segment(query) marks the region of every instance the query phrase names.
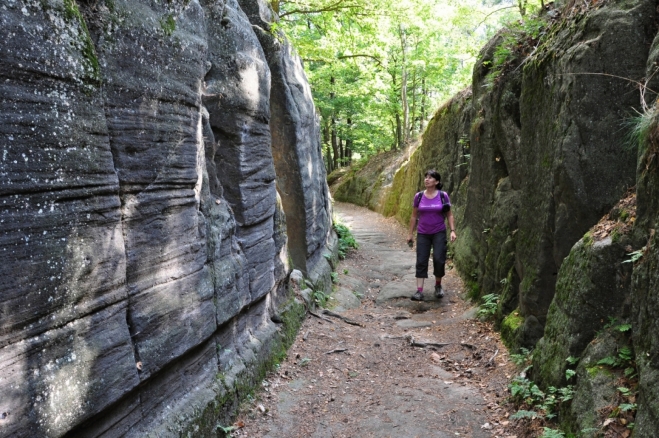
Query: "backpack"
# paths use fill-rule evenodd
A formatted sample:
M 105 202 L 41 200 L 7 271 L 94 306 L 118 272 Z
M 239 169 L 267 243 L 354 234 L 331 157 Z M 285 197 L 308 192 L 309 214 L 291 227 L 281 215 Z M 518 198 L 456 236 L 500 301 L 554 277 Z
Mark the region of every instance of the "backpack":
M 447 200 L 448 196 L 445 192 L 440 190 L 439 193 L 440 199 L 442 203 L 442 213 L 445 214 L 449 211 L 451 207 Z M 414 202 L 413 204 L 414 208 L 418 208 L 419 205 L 423 194 L 423 191 L 421 191 L 416 194 L 414 198 Z

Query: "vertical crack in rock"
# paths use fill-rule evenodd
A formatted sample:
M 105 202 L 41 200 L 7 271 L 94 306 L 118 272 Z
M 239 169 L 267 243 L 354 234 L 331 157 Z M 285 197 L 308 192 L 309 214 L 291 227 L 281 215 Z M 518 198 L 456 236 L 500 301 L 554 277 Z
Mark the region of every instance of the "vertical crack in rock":
M 228 204 L 225 208 L 233 213 L 237 224 L 235 241 L 227 242 L 232 249 L 237 243 L 245 256 L 232 261 L 233 269 L 243 263 L 242 274 L 233 285 L 224 279 L 224 291 L 238 295 L 235 304 L 230 304 L 229 309 L 238 310 L 245 304 L 259 299 L 273 288 L 278 280 L 274 278 L 275 245 L 273 237 L 276 206 L 275 173 L 271 149 L 271 136 L 269 123 L 270 73 L 264 54 L 247 18 L 235 0 L 228 0 L 223 6 L 208 6 L 207 24 L 209 31 L 209 64 L 205 78 L 206 88 L 202 102 L 209 112 L 209 124 L 215 145 L 212 167 L 216 168 L 218 184 Z M 218 324 L 222 323 L 230 315 L 218 313 Z M 222 296 L 218 296 L 218 311 L 224 313 L 219 302 L 227 299 Z M 211 186 L 217 185 L 211 180 Z
M 285 211 L 289 242 L 288 249 L 294 266 L 316 282 L 318 267 L 327 263 L 321 253 L 331 236 L 331 208 L 327 198 L 328 194 L 325 171 L 320 143 L 320 129 L 309 86 L 299 58 L 293 54 L 291 45 L 283 38 L 272 34 L 270 23 L 275 17 L 268 4 L 260 0 L 240 0 L 239 3 L 248 16 L 266 56 L 271 73 L 270 120 L 272 139 L 272 151 L 277 177 L 277 186 L 282 196 L 282 204 Z

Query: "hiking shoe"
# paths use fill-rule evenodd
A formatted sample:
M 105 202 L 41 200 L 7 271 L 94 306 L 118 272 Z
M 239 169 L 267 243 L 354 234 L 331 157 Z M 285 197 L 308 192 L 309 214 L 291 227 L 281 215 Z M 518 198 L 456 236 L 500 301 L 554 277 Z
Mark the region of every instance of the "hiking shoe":
M 411 300 L 416 301 L 423 301 L 423 294 L 422 292 L 417 290 L 411 298 Z
M 435 288 L 435 297 L 439 299 L 443 298 L 445 294 L 443 288 L 440 286 L 442 285 L 436 285 Z

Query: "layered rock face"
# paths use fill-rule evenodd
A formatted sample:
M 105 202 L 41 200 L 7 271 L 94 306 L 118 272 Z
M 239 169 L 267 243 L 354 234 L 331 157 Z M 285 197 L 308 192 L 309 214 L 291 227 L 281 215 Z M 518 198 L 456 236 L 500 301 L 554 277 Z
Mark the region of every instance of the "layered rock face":
M 583 12 L 571 1 L 545 36 L 534 42 L 535 51 L 512 60 L 494 76 L 491 71 L 497 47 L 505 43 L 505 35 L 498 35 L 484 47 L 474 69 L 472 93 L 464 92 L 440 108 L 424 134 L 423 143 L 394 175 L 392 186 L 380 188 L 384 201 L 375 208 L 408 223 L 413 193 L 421 188 L 423 170 L 434 166 L 441 173 L 454 205 L 459 238 L 452 248 L 455 263 L 474 298 L 493 293 L 500 297 L 496 318 L 506 342 L 515 353 L 520 346 L 535 347 L 531 376 L 543 389 L 569 387 L 575 398 L 561 408 L 559 417 L 563 430 L 594 437 L 607 426 L 601 418 L 626 403 L 628 417 L 638 408 L 633 436 L 654 437 L 659 429 L 658 343 L 657 270 L 656 232 L 659 207 L 657 164 L 659 139 L 656 107 L 644 111 L 635 81 L 649 80 L 645 96 L 659 85 L 657 77 L 656 1 L 638 0 L 626 2 L 603 2 Z M 337 193 L 355 182 L 360 172 L 332 187 Z M 628 137 L 633 129 L 642 138 L 640 147 Z M 634 129 L 628 125 L 634 114 L 641 114 Z M 360 199 L 359 194 L 345 190 L 345 198 Z M 616 388 L 628 384 L 628 394 Z M 624 432 L 624 422 L 617 425 Z
M 315 112 L 302 67 L 286 47 L 279 47 L 256 34 L 268 35 L 268 19 L 252 24 L 242 8 L 268 10 L 256 0 L 234 1 L 103 1 L 78 5 L 74 0 L 28 1 L 0 1 L 0 101 L 0 198 L 0 394 L 0 436 L 122 436 L 173 435 L 204 426 L 215 432 L 216 417 L 231 410 L 238 388 L 257 378 L 263 367 L 294 329 L 294 316 L 281 325 L 269 320 L 274 313 L 295 314 L 297 307 L 289 305 L 288 273 L 295 266 L 321 286 L 328 283 L 335 243 Z
M 654 1 L 639 1 L 624 3 L 612 3 L 590 12 L 569 24 L 557 27 L 543 49 L 523 66 L 501 78 L 500 86 L 487 96 L 477 97 L 484 104 L 474 108 L 471 178 L 465 217 L 466 227 L 470 228 L 482 255 L 478 261 L 479 281 L 483 294 L 503 289 L 501 281 L 509 278 L 518 293 L 511 299 L 505 297 L 507 306 L 513 307 L 517 298 L 523 325 L 511 331 L 514 335 L 513 343 L 531 346 L 542 336 L 548 308 L 553 297 L 558 270 L 574 243 L 613 206 L 633 183 L 637 156 L 632 148 L 626 147 L 624 120 L 639 106 L 639 99 L 625 79 L 613 81 L 609 74 L 621 77 L 639 78 L 644 76 L 649 44 L 653 38 Z M 482 90 L 481 71 L 476 68 L 474 89 Z M 507 196 L 508 202 L 493 202 L 499 196 Z M 511 248 L 515 258 L 506 257 Z M 482 209 L 483 205 L 492 205 L 491 209 Z M 486 49 L 483 60 L 490 57 Z
M 553 297 L 559 268 L 572 247 L 635 183 L 636 151 L 628 146 L 626 121 L 640 108 L 640 98 L 629 78 L 644 78 L 651 43 L 654 36 L 655 2 L 645 0 L 631 2 L 609 2 L 551 25 L 531 56 L 509 60 L 501 71 L 492 73 L 496 48 L 505 42 L 504 35 L 498 35 L 484 47 L 474 69 L 472 91 L 461 93 L 438 110 L 423 136 L 423 143 L 397 172 L 392 187 L 383 187 L 386 201 L 376 208 L 388 215 L 396 215 L 404 224 L 409 220 L 413 192 L 420 190 L 423 172 L 430 167 L 436 168 L 455 203 L 460 236 L 454 248 L 455 261 L 475 295 L 500 294 L 499 321 L 516 309 L 516 317 L 505 323 L 511 345 L 532 346 L 542 337 L 548 309 Z M 354 180 L 343 178 L 335 189 L 337 194 Z M 346 192 L 344 199 L 360 198 Z

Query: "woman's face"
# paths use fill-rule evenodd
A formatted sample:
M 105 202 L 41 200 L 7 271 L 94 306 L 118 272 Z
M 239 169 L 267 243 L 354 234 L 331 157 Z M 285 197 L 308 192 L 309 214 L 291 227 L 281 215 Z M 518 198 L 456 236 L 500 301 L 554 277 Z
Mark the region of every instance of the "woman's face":
M 436 186 L 438 183 L 438 181 L 434 178 L 432 176 L 426 175 L 425 178 L 424 183 L 426 188 L 436 188 Z

